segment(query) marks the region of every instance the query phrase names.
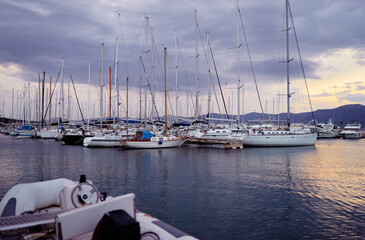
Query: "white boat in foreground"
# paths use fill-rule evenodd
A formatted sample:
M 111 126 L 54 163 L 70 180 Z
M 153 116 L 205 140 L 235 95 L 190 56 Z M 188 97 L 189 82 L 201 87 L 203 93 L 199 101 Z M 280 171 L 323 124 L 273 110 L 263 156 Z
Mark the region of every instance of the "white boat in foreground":
M 106 197 L 106 194 L 101 194 L 93 184 L 84 178 L 80 178 L 80 182 L 74 182 L 67 179 L 60 179 L 24 184 L 19 184 L 10 189 L 0 203 L 0 238 L 3 239 L 162 239 L 173 239 L 190 240 L 195 238 L 147 214 L 137 211 L 135 207 L 135 194 L 127 194 L 116 197 Z

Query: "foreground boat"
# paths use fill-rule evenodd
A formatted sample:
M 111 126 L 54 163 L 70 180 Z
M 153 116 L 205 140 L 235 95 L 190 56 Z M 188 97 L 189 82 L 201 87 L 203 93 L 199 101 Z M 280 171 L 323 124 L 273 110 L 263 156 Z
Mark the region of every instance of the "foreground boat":
M 10 189 L 0 203 L 0 238 L 3 239 L 162 239 L 178 239 L 187 240 L 195 238 L 147 214 L 137 211 L 135 207 L 135 194 L 127 194 L 116 197 L 106 197 L 105 193 L 100 193 L 94 185 L 83 176 L 76 182 L 66 179 L 60 179 L 24 184 L 19 184 Z

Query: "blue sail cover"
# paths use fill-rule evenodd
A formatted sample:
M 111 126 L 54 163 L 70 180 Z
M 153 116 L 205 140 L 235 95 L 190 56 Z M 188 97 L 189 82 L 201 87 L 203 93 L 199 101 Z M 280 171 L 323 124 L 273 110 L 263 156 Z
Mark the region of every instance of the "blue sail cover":
M 154 136 L 154 135 L 148 131 L 146 130 L 141 131 L 143 132 L 142 140 L 147 140 L 152 139 L 150 138 Z
M 32 130 L 33 128 L 33 126 L 29 125 L 23 125 L 21 128 L 21 130 Z

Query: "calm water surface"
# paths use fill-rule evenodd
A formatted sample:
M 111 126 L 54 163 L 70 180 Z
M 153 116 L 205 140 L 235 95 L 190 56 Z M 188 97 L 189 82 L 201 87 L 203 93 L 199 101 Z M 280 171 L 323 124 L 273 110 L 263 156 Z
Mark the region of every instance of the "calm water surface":
M 150 214 L 198 238 L 205 239 L 365 239 L 365 139 L 357 140 L 318 140 L 316 147 L 272 148 L 257 148 L 238 150 L 231 150 L 200 148 L 185 146 L 176 149 L 148 150 L 90 149 L 78 146 L 66 146 L 52 140 L 15 139 L 9 136 L 0 135 L 0 199 L 13 184 L 60 178 L 78 180 L 80 174 L 85 174 L 101 191 L 105 191 L 114 196 L 126 193 L 135 193 L 137 208 Z

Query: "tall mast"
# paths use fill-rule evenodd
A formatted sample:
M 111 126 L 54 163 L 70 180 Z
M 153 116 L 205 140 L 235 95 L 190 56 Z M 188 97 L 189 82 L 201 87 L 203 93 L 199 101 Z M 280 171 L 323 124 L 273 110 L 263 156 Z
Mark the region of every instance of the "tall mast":
M 166 57 L 167 53 L 167 49 L 165 46 L 164 51 L 164 75 L 165 85 L 164 83 L 165 87 L 165 135 L 167 135 L 167 116 L 168 118 L 167 113 L 167 90 L 166 86 L 167 82 L 166 65 Z
M 87 130 L 89 130 L 90 118 L 90 80 L 91 70 L 90 61 L 88 64 L 88 98 L 87 113 L 88 122 L 87 123 Z
M 44 96 L 45 80 L 45 72 L 43 72 L 42 87 L 42 96 L 41 105 L 42 103 L 41 110 L 42 110 L 41 113 L 41 127 L 43 127 L 44 123 L 43 115 L 44 113 Z
M 118 80 L 118 37 L 116 37 L 116 47 L 115 58 L 114 75 L 114 90 L 116 95 L 116 99 L 115 103 L 117 115 L 117 123 L 119 120 L 119 97 Z M 113 123 L 115 118 L 115 113 L 113 111 Z
M 11 121 L 13 121 L 14 117 L 13 119 L 14 105 L 14 87 L 12 90 L 12 104 L 11 109 L 12 107 L 11 114 Z
M 49 120 L 48 129 L 50 129 L 51 123 L 51 109 L 52 103 L 51 99 L 52 101 L 51 95 L 52 97 L 52 86 L 51 88 L 52 84 L 52 76 L 50 76 L 50 91 L 49 95 L 50 93 L 49 98 L 50 98 L 49 101 Z M 42 120 L 43 118 L 43 112 L 42 114 Z
M 208 54 L 208 60 L 207 58 L 208 64 L 208 117 L 209 119 L 210 117 L 210 110 L 211 106 L 210 108 L 211 100 L 211 88 L 210 84 L 211 86 L 210 71 L 210 54 Z M 207 46 L 210 47 L 209 32 L 206 33 L 207 41 Z M 208 123 L 210 123 L 210 120 L 208 119 Z
M 102 43 L 102 53 L 101 66 L 101 70 L 100 87 L 100 127 L 102 127 L 103 110 L 103 88 L 104 84 L 103 75 L 104 61 L 103 63 L 104 59 L 104 43 Z
M 67 118 L 70 123 L 70 117 L 71 101 L 70 91 L 71 77 L 71 71 L 70 73 L 70 78 L 68 82 L 68 96 L 67 100 L 68 98 L 67 109 Z
M 145 92 L 144 103 L 145 107 L 144 114 L 144 121 L 145 129 L 147 126 L 147 97 L 148 79 L 148 18 L 146 15 L 145 19 L 146 23 L 145 30 L 146 39 L 145 48 Z
M 25 125 L 26 111 L 26 94 L 25 96 L 26 92 L 26 84 L 24 84 L 23 99 L 23 125 Z
M 111 89 L 111 67 L 109 67 L 109 118 L 111 118 L 111 94 L 112 96 Z
M 289 23 L 288 4 L 288 0 L 285 0 L 285 4 L 286 4 L 285 8 L 286 16 L 286 65 L 287 83 L 287 120 L 288 128 L 290 125 L 290 88 L 289 69 L 289 62 L 291 61 L 289 58 Z
M 64 118 L 64 73 L 63 75 L 64 71 L 64 58 L 62 58 L 61 63 L 61 83 L 60 96 L 61 106 L 61 110 L 60 117 L 61 119 Z
M 31 105 L 30 98 L 30 82 L 28 82 L 28 124 L 32 123 L 31 122 L 31 108 L 30 103 Z
M 196 108 L 195 117 L 198 118 L 199 114 L 199 87 L 198 66 L 198 59 L 199 55 L 198 50 L 198 28 L 197 15 L 197 11 L 198 10 L 194 9 L 195 19 L 195 54 L 196 62 L 195 66 L 196 70 Z
M 127 127 L 126 125 L 127 129 L 127 140 L 129 140 L 128 132 L 129 124 L 129 118 L 128 120 L 129 114 L 129 106 L 128 91 L 128 76 L 126 79 L 126 106 L 127 104 L 126 109 L 126 121 Z
M 155 103 L 155 94 L 154 77 L 154 39 L 153 28 L 151 28 L 151 50 L 152 54 L 151 59 L 152 57 L 151 63 L 152 61 L 151 71 L 151 75 L 152 93 L 152 102 L 151 115 L 152 119 L 154 116 L 154 112 L 155 108 L 154 109 Z
M 139 60 L 139 120 L 143 119 L 142 118 L 142 58 L 140 55 Z
M 237 124 L 240 124 L 240 75 L 240 53 L 239 49 L 240 47 L 239 28 L 239 0 L 236 0 L 236 20 L 237 34 L 236 38 L 237 42 Z
M 178 120 L 178 97 L 179 99 L 178 90 L 178 67 L 177 50 L 177 43 L 176 30 L 174 30 L 175 42 L 175 71 L 176 87 L 176 114 L 175 121 L 177 124 Z
M 115 12 L 118 14 L 117 23 L 117 28 L 116 47 L 115 58 L 114 77 L 115 83 L 116 99 L 115 103 L 117 115 L 117 122 L 119 122 L 119 97 L 120 99 L 119 93 L 119 89 L 118 72 L 118 46 L 119 28 L 119 24 L 120 14 L 119 12 Z M 113 116 L 113 120 L 114 122 L 115 115 L 114 113 Z

